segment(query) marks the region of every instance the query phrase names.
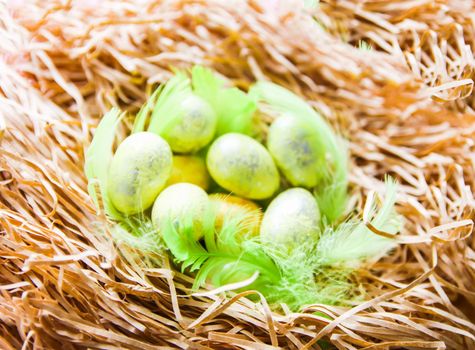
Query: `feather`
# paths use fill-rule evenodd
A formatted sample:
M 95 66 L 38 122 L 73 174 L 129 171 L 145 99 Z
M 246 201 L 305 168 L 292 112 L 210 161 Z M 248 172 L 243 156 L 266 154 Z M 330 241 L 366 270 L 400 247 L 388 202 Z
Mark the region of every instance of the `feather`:
M 344 304 L 349 300 L 355 300 L 354 286 L 350 281 L 349 276 L 366 260 L 379 258 L 384 255 L 397 244 L 394 239 L 375 234 L 367 228 L 364 222 L 355 218 L 336 227 L 327 226 L 320 239 L 313 242 L 309 242 L 284 254 L 280 251 L 266 250 L 281 271 L 281 277 L 279 282 L 263 292 L 272 304 L 285 302 L 293 310 L 297 310 L 306 305 L 318 303 L 333 304 Z M 371 224 L 380 230 L 394 235 L 401 229 L 401 220 L 394 210 L 397 188 L 397 184 L 389 177 L 386 182 L 386 193 L 384 201 L 378 211 L 374 202 L 368 203 L 368 217 L 372 217 Z
M 305 305 L 318 303 L 341 304 L 351 291 L 351 285 L 348 281 L 349 270 L 325 268 L 320 265 L 316 254 L 317 242 L 307 244 L 299 249 L 293 250 L 288 256 L 276 251 L 271 251 L 260 243 L 258 239 L 243 240 L 238 238 L 242 236 L 243 225 L 249 218 L 250 212 L 240 215 L 226 216 L 222 228 L 219 232 L 215 232 L 213 227 L 209 224 L 204 233 L 204 245 L 194 239 L 191 231 L 192 223 L 184 217 L 174 224 L 170 223 L 162 230 L 161 234 L 167 247 L 183 270 L 197 271 L 193 286 L 195 290 L 209 282 L 215 287 L 232 284 L 249 279 L 258 271 L 257 279 L 243 289 L 250 290 L 256 290 L 263 294 L 272 305 L 286 304 L 293 310 L 298 310 Z M 212 211 L 206 221 L 214 222 Z
M 192 70 L 192 84 L 194 93 L 206 100 L 213 108 L 217 114 L 218 118 L 216 137 L 226 133 L 235 132 L 246 134 L 250 134 L 252 130 L 252 119 L 257 106 L 254 100 L 242 91 L 237 88 L 224 88 L 224 81 L 221 80 L 210 70 L 200 66 L 195 66 Z
M 394 239 L 378 235 L 372 232 L 363 222 L 354 219 L 341 224 L 336 229 L 327 227 L 318 244 L 317 254 L 322 265 L 333 265 L 344 264 L 349 266 L 354 265 L 358 265 L 366 259 L 374 259 L 386 254 L 390 250 L 395 247 L 397 243 Z M 394 210 L 394 206 L 397 189 L 397 185 L 394 180 L 388 179 L 386 182 L 386 191 L 385 199 L 379 211 L 375 215 L 376 209 L 374 203 L 370 203 L 369 217 L 375 217 L 371 220 L 371 224 L 379 230 L 394 235 L 399 231 L 402 225 L 401 219 Z
M 120 222 L 111 225 L 110 229 L 113 239 L 119 244 L 124 243 L 133 248 L 137 249 L 143 256 L 149 253 L 158 254 L 162 253 L 164 250 L 163 244 L 158 235 L 157 232 L 150 219 L 144 217 L 140 218 L 134 217 L 129 217 Z
M 337 219 L 344 213 L 347 200 L 348 166 L 348 161 L 347 148 L 343 140 L 335 135 L 330 125 L 313 109 L 301 98 L 284 88 L 275 84 L 262 81 L 264 82 L 257 82 L 251 89 L 249 93 L 253 98 L 268 105 L 274 112 L 292 116 L 304 120 L 308 127 L 314 128 L 318 134 L 324 145 L 322 149 L 322 157 L 327 160 L 327 167 L 321 169 L 324 178 L 319 186 L 317 186 L 315 195 L 321 211 L 325 216 L 329 222 L 333 222 Z
M 218 92 L 222 89 L 224 85 L 224 81 L 220 79 L 210 70 L 201 66 L 194 66 L 191 71 L 192 79 L 191 84 L 192 82 L 193 91 L 199 96 L 207 101 L 214 106 L 216 102 L 215 102 Z
M 137 114 L 135 118 L 134 124 L 132 129 L 132 133 L 135 133 L 144 131 L 146 123 L 150 116 L 154 108 L 163 89 L 164 85 L 161 85 L 154 91 L 147 101 L 141 108 Z
M 105 213 L 108 217 L 120 220 L 122 216 L 114 207 L 109 198 L 107 191 L 108 173 L 109 165 L 113 156 L 112 149 L 114 141 L 116 128 L 122 116 L 121 111 L 117 108 L 112 108 L 109 112 L 105 114 L 97 127 L 92 141 L 86 152 L 84 169 L 86 177 L 88 181 L 88 191 L 98 211 L 100 210 L 100 205 L 97 190 L 98 186 Z
M 250 134 L 252 127 L 252 120 L 256 107 L 256 102 L 238 88 L 226 88 L 223 81 L 216 76 L 211 70 L 200 66 L 194 66 L 191 73 L 191 80 L 184 71 L 176 71 L 175 76 L 156 90 L 138 113 L 133 128 L 133 133 L 144 130 L 147 119 L 150 118 L 148 130 L 161 135 L 166 134 L 175 124 L 178 118 L 174 118 L 181 113 L 180 102 L 184 100 L 188 94 L 192 93 L 202 98 L 210 104 L 218 118 L 216 136 L 231 132 Z M 152 112 L 149 118 L 150 110 Z
M 164 224 L 161 233 L 164 241 L 167 247 L 172 253 L 177 261 L 182 263 L 182 271 L 191 266 L 191 272 L 199 268 L 207 257 L 207 252 L 195 238 L 193 233 L 194 227 L 192 218 L 190 216 L 189 220 L 184 218 L 176 221 L 168 220 Z
M 153 107 L 149 124 L 148 131 L 161 135 L 166 134 L 179 122 L 180 118 L 175 118 L 182 113 L 180 102 L 184 100 L 186 96 L 193 92 L 191 90 L 190 80 L 185 73 L 179 71 L 164 85 L 158 88 L 159 92 L 154 92 L 153 97 L 155 93 L 158 95 L 158 99 Z M 145 124 L 142 117 L 137 125 Z M 146 110 L 150 107 L 145 107 L 144 110 Z M 141 116 L 145 114 L 144 112 Z
M 257 271 L 259 272 L 258 282 L 262 284 L 279 281 L 280 272 L 271 259 L 265 252 L 260 244 L 250 241 L 243 242 L 238 237 L 241 229 L 240 224 L 246 219 L 242 217 L 225 218 L 223 225 L 220 232 L 215 232 L 214 222 L 215 218 L 214 208 L 210 208 L 204 217 L 203 229 L 204 233 L 204 246 L 193 238 L 193 221 L 186 215 L 173 222 L 167 222 L 160 233 L 167 247 L 173 255 L 176 262 L 181 263 L 182 270 L 188 268 L 192 271 L 199 270 L 194 283 L 194 289 L 201 288 L 210 277 L 215 282 L 219 281 L 219 285 L 227 283 L 234 272 L 249 272 L 251 275 Z M 231 270 L 223 270 L 222 267 L 228 263 L 235 264 Z
M 279 281 L 261 291 L 267 298 L 271 305 L 278 305 L 284 302 L 292 311 L 298 311 L 304 306 L 313 304 L 324 303 L 330 305 L 340 305 L 345 303 L 345 299 L 348 299 L 352 291 L 352 286 L 349 282 L 348 277 L 352 270 L 347 269 L 334 269 L 330 267 L 325 267 L 320 264 L 317 254 L 317 242 L 306 242 L 306 244 L 285 254 L 280 251 L 267 251 L 281 271 L 281 277 Z

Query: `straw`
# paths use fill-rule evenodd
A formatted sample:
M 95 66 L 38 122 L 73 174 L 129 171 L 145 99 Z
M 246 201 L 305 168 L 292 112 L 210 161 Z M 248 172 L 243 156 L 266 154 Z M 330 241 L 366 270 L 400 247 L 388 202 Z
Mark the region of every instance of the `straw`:
M 3 118 L 0 166 L 0 347 L 32 349 L 158 349 L 167 348 L 224 349 L 325 348 L 330 344 L 340 349 L 470 349 L 475 347 L 475 244 L 473 238 L 475 171 L 475 119 L 472 95 L 474 29 L 471 1 L 321 1 L 317 7 L 305 7 L 301 1 L 225 1 L 31 1 L 13 1 L 0 9 L 0 114 Z M 350 141 L 352 209 L 361 214 L 367 193 L 383 191 L 384 175 L 389 174 L 401 183 L 397 209 L 405 221 L 400 245 L 392 254 L 360 270 L 353 278 L 364 298 L 352 308 L 324 305 L 310 305 L 300 312 L 272 311 L 265 301 L 251 302 L 243 292 L 232 297 L 218 290 L 191 296 L 192 277 L 181 274 L 164 256 L 144 256 L 125 242 L 113 242 L 106 219 L 97 215 L 87 191 L 83 169 L 84 151 L 102 114 L 114 105 L 135 114 L 157 83 L 166 81 L 172 74 L 172 68 L 187 68 L 197 63 L 209 66 L 236 86 L 246 89 L 255 79 L 267 79 L 279 83 L 307 99 Z M 359 46 L 362 39 L 373 48 Z

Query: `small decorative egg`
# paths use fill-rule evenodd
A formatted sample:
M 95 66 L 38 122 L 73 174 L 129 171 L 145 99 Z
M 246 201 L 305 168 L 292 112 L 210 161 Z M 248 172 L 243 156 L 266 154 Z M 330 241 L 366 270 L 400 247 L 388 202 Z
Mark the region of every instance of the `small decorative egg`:
M 167 186 L 178 183 L 185 182 L 194 184 L 200 187 L 205 190 L 208 190 L 211 180 L 206 167 L 206 164 L 203 158 L 196 156 L 173 155 L 173 165 L 171 175 L 167 182 Z
M 190 219 L 192 220 L 195 238 L 198 240 L 202 237 L 203 222 L 205 214 L 209 207 L 209 201 L 207 193 L 200 187 L 190 183 L 178 183 L 168 187 L 162 191 L 155 201 L 152 210 L 152 222 L 159 231 L 162 224 L 168 220 L 172 222 L 177 221 L 183 223 Z
M 278 167 L 293 186 L 300 186 L 310 188 L 315 187 L 323 174 L 321 173 L 324 165 L 325 148 L 317 132 L 301 120 L 291 115 L 280 117 L 272 123 L 268 135 L 267 146 Z
M 261 241 L 268 246 L 276 246 L 283 247 L 284 251 L 292 249 L 308 242 L 314 242 L 318 239 L 320 232 L 319 224 L 320 222 L 320 213 L 317 202 L 314 197 L 309 191 L 302 188 L 291 188 L 278 195 L 270 204 L 264 214 L 261 225 L 260 232 Z
M 272 158 L 264 146 L 252 138 L 243 134 L 233 133 L 228 133 L 215 140 L 208 151 L 206 160 L 209 172 L 212 178 L 222 187 L 236 195 L 251 199 L 263 199 L 271 197 L 278 188 L 280 179 L 279 174 Z
M 165 140 L 169 143 L 172 150 L 178 153 L 192 153 L 197 151 L 206 146 L 213 138 L 215 134 L 217 125 L 217 116 L 210 104 L 200 97 L 191 93 L 176 107 L 178 111 L 175 121 L 171 122 L 175 124 L 169 129 L 165 129 L 161 134 Z
M 259 206 L 253 202 L 242 198 L 222 193 L 217 193 L 209 195 L 210 202 L 214 207 L 216 211 L 216 217 L 215 226 L 218 233 L 220 231 L 226 218 L 231 218 L 235 217 L 241 220 L 243 230 L 242 233 L 247 237 L 258 236 L 260 224 L 262 217 L 262 213 Z
M 148 132 L 139 132 L 129 136 L 120 143 L 112 159 L 109 170 L 108 177 L 108 194 L 114 206 L 120 211 L 128 215 L 139 213 L 150 207 L 170 176 L 172 167 L 172 153 L 168 144 L 158 135 Z

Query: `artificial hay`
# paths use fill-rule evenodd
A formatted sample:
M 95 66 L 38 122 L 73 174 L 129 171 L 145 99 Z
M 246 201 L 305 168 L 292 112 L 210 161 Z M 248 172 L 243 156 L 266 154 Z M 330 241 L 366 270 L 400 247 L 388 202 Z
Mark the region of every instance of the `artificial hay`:
M 475 349 L 475 243 L 473 236 L 475 173 L 475 116 L 472 96 L 475 42 L 473 0 L 412 1 L 322 1 L 315 8 L 310 1 L 281 1 L 242 2 L 232 1 L 89 1 L 11 1 L 8 6 L 0 4 L 0 108 L 2 136 L 0 164 L 1 177 L 0 198 L 0 349 L 160 349 L 169 347 L 188 349 L 319 349 L 335 347 L 342 349 Z M 114 105 L 135 113 L 156 85 L 172 76 L 171 67 L 186 68 L 196 64 L 209 66 L 244 90 L 256 79 L 268 79 L 288 87 L 308 100 L 350 141 L 352 199 L 349 207 L 361 214 L 370 191 L 382 192 L 385 173 L 400 181 L 397 210 L 404 218 L 404 229 L 399 235 L 400 246 L 390 255 L 361 270 L 354 278 L 363 299 L 352 307 L 310 305 L 299 313 L 271 311 L 265 299 L 255 303 L 244 297 L 248 292 L 226 297 L 220 290 L 204 291 L 189 297 L 192 279 L 178 272 L 165 257 L 138 254 L 128 242 L 113 243 L 103 215 L 97 214 L 89 196 L 83 169 L 84 153 L 101 115 Z

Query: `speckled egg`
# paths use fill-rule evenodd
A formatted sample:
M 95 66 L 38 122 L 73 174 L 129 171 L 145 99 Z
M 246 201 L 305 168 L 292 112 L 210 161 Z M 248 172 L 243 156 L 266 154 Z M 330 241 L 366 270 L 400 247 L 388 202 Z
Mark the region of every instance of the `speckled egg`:
M 264 146 L 252 138 L 243 134 L 233 133 L 228 133 L 216 139 L 209 149 L 206 160 L 209 172 L 212 178 L 222 187 L 236 195 L 251 199 L 263 199 L 271 197 L 278 188 L 280 179 L 279 174 L 272 158 Z
M 273 122 L 269 130 L 267 143 L 267 147 L 274 159 L 278 167 L 293 186 L 300 186 L 308 188 L 316 186 L 320 178 L 321 178 L 325 152 L 323 143 L 319 138 L 318 132 L 315 131 L 301 120 L 293 116 L 282 116 Z
M 293 188 L 285 191 L 278 195 L 270 204 L 264 214 L 261 225 L 260 232 L 261 241 L 269 246 L 280 246 L 289 249 L 318 239 L 319 235 L 320 212 L 316 201 L 313 195 L 308 191 L 302 188 Z
M 173 221 L 185 222 L 187 219 L 191 218 L 193 225 L 195 237 L 198 241 L 202 236 L 203 220 L 205 214 L 209 207 L 209 201 L 207 193 L 200 187 L 190 183 L 178 183 L 164 189 L 157 198 L 153 206 L 152 213 L 152 222 L 159 231 L 161 229 L 161 225 L 168 220 Z
M 120 211 L 128 215 L 139 213 L 151 206 L 157 196 L 163 188 L 171 173 L 172 165 L 172 153 L 170 147 L 161 137 L 149 132 L 139 132 L 129 136 L 121 142 L 114 155 L 110 165 L 108 177 L 108 194 L 114 206 Z
M 173 125 L 170 129 L 166 128 L 161 134 L 168 143 L 173 151 L 179 153 L 192 153 L 197 151 L 206 146 L 213 138 L 216 131 L 217 123 L 217 118 L 216 114 L 208 102 L 198 96 L 190 93 L 177 107 L 178 112 Z
M 218 233 L 222 227 L 226 219 L 238 218 L 240 220 L 243 230 L 239 233 L 243 236 L 240 238 L 256 236 L 259 234 L 260 223 L 262 219 L 262 213 L 260 207 L 255 203 L 249 200 L 223 193 L 209 194 L 210 202 L 216 211 L 216 215 L 215 226 Z

